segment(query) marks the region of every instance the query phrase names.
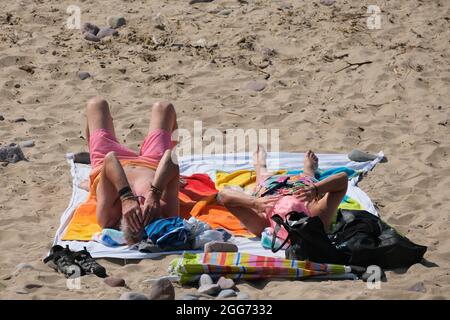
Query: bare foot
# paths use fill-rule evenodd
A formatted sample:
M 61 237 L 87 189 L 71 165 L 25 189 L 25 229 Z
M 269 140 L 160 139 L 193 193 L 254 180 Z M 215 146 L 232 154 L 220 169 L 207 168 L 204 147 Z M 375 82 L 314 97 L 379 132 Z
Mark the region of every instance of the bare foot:
M 304 172 L 305 174 L 313 177 L 315 176 L 315 172 L 318 168 L 318 158 L 315 154 L 315 153 L 310 150 L 309 150 L 305 153 L 304 162 Z
M 256 151 L 253 154 L 253 165 L 256 167 L 266 167 L 266 162 L 267 154 L 264 148 L 264 147 L 259 144 L 258 143 Z

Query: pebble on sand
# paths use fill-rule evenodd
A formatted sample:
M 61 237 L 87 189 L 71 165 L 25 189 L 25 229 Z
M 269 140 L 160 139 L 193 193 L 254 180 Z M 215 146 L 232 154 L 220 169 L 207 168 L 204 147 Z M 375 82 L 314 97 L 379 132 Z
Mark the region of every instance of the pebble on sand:
M 321 3 L 324 5 L 329 6 L 333 5 L 336 1 L 337 0 L 321 0 Z
M 124 25 L 126 25 L 126 21 L 124 17 L 120 16 L 110 16 L 107 18 L 107 22 L 110 27 L 115 29 L 120 27 Z
M 99 27 L 91 23 L 87 22 L 83 24 L 82 28 L 82 32 L 85 33 L 90 33 L 96 36 L 99 31 L 100 30 Z
M 250 298 L 249 294 L 248 294 L 244 292 L 241 292 L 237 294 L 237 299 L 240 300 L 249 300 Z
M 16 118 L 16 119 L 12 121 L 15 123 L 22 122 L 26 122 L 26 119 L 23 117 L 18 117 L 20 118 Z
M 199 283 L 199 287 L 206 285 L 210 285 L 214 283 L 211 277 L 207 274 L 203 274 L 200 276 Z
M 119 33 L 116 29 L 108 27 L 103 27 L 105 28 L 101 28 L 97 34 L 95 35 L 100 39 L 110 36 L 118 36 L 119 34 Z
M 125 293 L 124 293 L 120 296 L 120 300 L 148 300 L 148 298 L 143 294 L 135 292 L 127 292 Z
M 25 263 L 19 263 L 16 267 L 16 271 L 30 270 L 34 270 L 34 267 L 29 264 Z
M 78 74 L 79 78 L 82 80 L 84 80 L 90 77 L 91 77 L 90 73 L 89 73 L 85 71 L 80 71 Z
M 203 285 L 199 287 L 198 292 L 202 294 L 212 295 L 214 296 L 218 294 L 221 290 L 219 285 L 215 284 L 210 284 L 208 285 Z
M 230 9 L 224 9 L 220 11 L 216 14 L 220 15 L 227 16 L 231 14 L 232 12 L 232 10 Z
M 84 39 L 90 41 L 95 42 L 99 42 L 100 40 L 100 38 L 99 38 L 95 35 L 91 33 L 87 32 L 86 31 L 83 35 Z
M 108 285 L 108 286 L 115 287 L 125 287 L 126 285 L 126 283 L 124 279 L 115 277 L 108 277 L 104 279 L 104 283 Z
M 185 294 L 187 295 L 183 295 L 181 298 L 181 300 L 199 300 L 199 296 L 191 294 Z
M 427 291 L 425 286 L 423 282 L 418 282 L 408 289 L 410 291 L 420 292 L 425 293 Z
M 220 298 L 224 298 L 235 297 L 237 295 L 235 291 L 231 289 L 225 289 L 227 290 L 222 290 L 218 295 L 217 297 Z
M 20 143 L 19 144 L 20 147 L 33 147 L 35 146 L 35 142 L 31 140 L 26 140 L 28 141 L 24 141 Z
M 235 244 L 228 242 L 215 241 L 211 241 L 211 242 L 206 243 L 204 247 L 204 252 L 238 252 L 238 248 Z
M 159 279 L 152 287 L 150 293 L 148 297 L 149 300 L 174 300 L 175 298 L 175 290 L 170 280 L 166 279 Z
M 6 120 L 5 119 L 1 114 L 0 116 L 0 121 Z
M 232 279 L 224 278 L 226 277 L 221 277 L 218 281 L 217 283 L 220 287 L 222 290 L 231 289 L 235 287 L 235 284 L 233 280 Z
M 266 85 L 265 83 L 256 81 L 251 81 L 247 83 L 244 88 L 247 90 L 249 90 L 259 92 L 265 89 Z
M 190 0 L 189 3 L 190 4 L 205 3 L 213 2 L 215 0 Z

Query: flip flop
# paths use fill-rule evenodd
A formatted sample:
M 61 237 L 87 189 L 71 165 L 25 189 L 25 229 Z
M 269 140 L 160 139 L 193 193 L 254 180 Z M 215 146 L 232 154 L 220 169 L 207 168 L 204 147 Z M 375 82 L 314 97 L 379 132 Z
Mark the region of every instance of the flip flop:
M 69 247 L 64 248 L 60 245 L 56 245 L 51 248 L 50 253 L 43 261 L 46 265 L 47 264 L 56 271 L 64 274 L 68 278 L 76 278 L 84 275 L 84 273 L 80 266 L 75 262 L 72 256 L 72 251 L 70 251 Z
M 95 261 L 87 250 L 85 246 L 84 249 L 80 251 L 73 253 L 73 258 L 75 262 L 76 263 L 81 267 L 82 271 L 86 274 L 94 274 L 99 277 L 102 278 L 107 278 L 106 269 Z

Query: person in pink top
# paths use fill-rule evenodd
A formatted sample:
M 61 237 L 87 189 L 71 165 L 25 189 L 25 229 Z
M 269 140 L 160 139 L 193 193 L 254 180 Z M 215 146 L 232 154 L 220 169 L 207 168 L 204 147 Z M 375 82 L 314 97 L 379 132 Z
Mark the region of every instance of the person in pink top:
M 309 216 L 320 216 L 326 230 L 330 227 L 333 217 L 346 193 L 348 184 L 348 177 L 346 173 L 338 173 L 320 181 L 315 180 L 315 173 L 318 168 L 318 157 L 311 151 L 306 152 L 304 160 L 304 168 L 303 173 L 297 176 L 277 176 L 267 171 L 266 160 L 266 151 L 259 145 L 253 157 L 256 174 L 256 187 L 253 195 L 233 189 L 222 189 L 219 193 L 217 198 L 219 203 L 225 206 L 230 212 L 236 216 L 249 231 L 258 236 L 268 227 L 274 227 L 275 223 L 269 218 L 276 213 L 283 218 L 291 211 L 303 212 Z M 273 190 L 268 189 L 268 182 L 274 183 L 278 188 Z M 279 233 L 279 238 L 286 238 L 286 232 L 283 228 Z M 291 182 L 284 187 L 286 180 Z

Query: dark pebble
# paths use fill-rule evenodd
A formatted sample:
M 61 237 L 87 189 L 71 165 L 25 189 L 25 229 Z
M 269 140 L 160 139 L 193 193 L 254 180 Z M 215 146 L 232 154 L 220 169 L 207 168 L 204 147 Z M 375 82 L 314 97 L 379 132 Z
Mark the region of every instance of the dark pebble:
M 148 297 L 149 300 L 174 300 L 175 298 L 175 290 L 170 280 L 166 279 L 159 279 L 152 287 L 150 293 Z
M 118 36 L 118 31 L 114 29 L 109 27 L 105 27 L 100 29 L 96 36 L 100 39 L 110 36 Z
M 78 74 L 79 78 L 82 80 L 84 80 L 92 76 L 87 72 L 83 71 L 80 71 Z
M 16 123 L 21 122 L 26 122 L 26 119 L 23 117 L 19 117 L 21 118 L 18 118 L 12 121 Z
M 104 279 L 104 283 L 108 285 L 108 286 L 115 287 L 125 287 L 126 283 L 124 279 L 115 277 L 108 277 Z
M 83 24 L 82 28 L 82 32 L 85 33 L 90 33 L 96 36 L 100 29 L 95 25 L 91 23 L 87 22 Z
M 100 41 L 100 37 L 99 39 L 96 35 L 87 32 L 83 34 L 85 40 L 91 41 L 94 42 L 98 42 Z

